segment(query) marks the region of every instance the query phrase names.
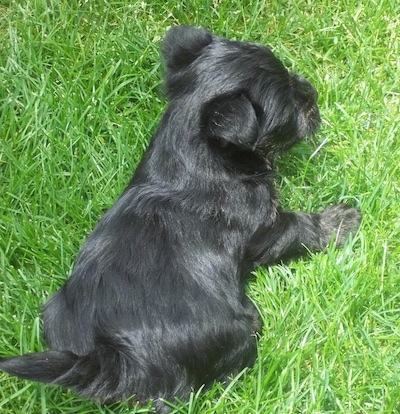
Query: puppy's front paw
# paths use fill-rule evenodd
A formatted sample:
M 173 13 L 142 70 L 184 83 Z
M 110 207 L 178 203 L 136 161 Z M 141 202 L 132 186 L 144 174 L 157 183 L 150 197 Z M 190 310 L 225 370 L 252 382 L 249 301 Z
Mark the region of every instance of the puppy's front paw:
M 321 227 L 321 241 L 324 246 L 329 244 L 333 235 L 336 245 L 339 247 L 343 246 L 346 239 L 350 234 L 355 234 L 360 226 L 362 216 L 359 209 L 350 207 L 344 204 L 339 204 L 334 206 L 326 208 L 321 214 L 321 219 L 320 223 Z

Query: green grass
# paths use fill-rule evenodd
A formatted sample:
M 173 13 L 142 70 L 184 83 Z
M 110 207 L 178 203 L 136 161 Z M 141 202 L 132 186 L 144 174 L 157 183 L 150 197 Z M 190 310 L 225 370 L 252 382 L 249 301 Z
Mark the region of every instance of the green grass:
M 279 160 L 277 183 L 285 209 L 317 210 L 342 200 L 361 207 L 364 216 L 360 232 L 340 252 L 331 248 L 308 259 L 257 271 L 257 278 L 249 284 L 248 292 L 262 314 L 265 327 L 260 337 L 257 364 L 240 375 L 226 388 L 218 384 L 207 392 L 193 395 L 189 403 L 178 406 L 176 413 L 400 413 L 400 138 L 400 6 L 393 0 L 369 1 L 228 1 L 222 0 L 164 1 L 1 0 L 0 7 L 0 354 L 4 356 L 42 349 L 40 309 L 45 300 L 65 282 L 80 245 L 106 209 L 110 207 L 128 181 L 147 144 L 165 106 L 161 93 L 160 40 L 168 26 L 181 23 L 205 26 L 221 35 L 269 44 L 289 68 L 308 77 L 319 91 L 319 101 L 324 122 L 321 132 Z M 66 391 L 0 375 L 0 413 L 146 413 L 146 408 L 136 409 L 127 402 L 103 408 Z

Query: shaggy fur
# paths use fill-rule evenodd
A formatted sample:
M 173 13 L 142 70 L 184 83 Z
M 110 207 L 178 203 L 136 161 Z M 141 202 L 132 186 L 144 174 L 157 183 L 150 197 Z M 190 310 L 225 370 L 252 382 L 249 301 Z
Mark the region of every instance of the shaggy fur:
M 223 381 L 253 363 L 256 355 L 256 334 L 262 326 L 256 309 L 244 294 L 244 286 L 247 276 L 256 266 L 272 264 L 312 251 L 322 250 L 334 236 L 339 247 L 349 233 L 357 231 L 360 221 L 360 212 L 341 204 L 313 214 L 286 212 L 280 208 L 273 184 L 273 158 L 309 134 L 316 132 L 320 121 L 316 92 L 309 82 L 302 77 L 289 73 L 268 48 L 259 45 L 222 39 L 205 30 L 188 27 L 173 27 L 166 35 L 163 52 L 166 68 L 166 89 L 170 102 L 146 153 L 124 193 L 100 221 L 81 249 L 69 280 L 44 306 L 44 335 L 50 351 L 1 360 L 0 368 L 11 374 L 30 379 L 64 386 L 100 402 L 121 400 L 134 395 L 139 402 L 152 400 L 159 414 L 170 410 L 163 400 L 186 399 L 191 391 L 217 380 Z

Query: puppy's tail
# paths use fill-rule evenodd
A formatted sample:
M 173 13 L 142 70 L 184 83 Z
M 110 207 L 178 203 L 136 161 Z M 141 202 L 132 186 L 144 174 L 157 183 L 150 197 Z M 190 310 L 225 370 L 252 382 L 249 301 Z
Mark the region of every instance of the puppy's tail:
M 79 394 L 99 402 L 111 402 L 124 399 L 132 395 L 135 383 L 138 384 L 132 360 L 123 353 L 107 347 L 99 347 L 86 355 L 77 355 L 69 351 L 63 351 L 51 350 L 39 353 L 34 353 L 12 358 L 0 358 L 0 369 L 12 375 L 31 380 L 62 386 L 73 390 Z
M 26 379 L 48 383 L 52 383 L 57 380 L 60 376 L 70 371 L 79 360 L 79 356 L 69 351 L 55 351 L 51 350 L 45 352 L 28 354 L 21 356 L 9 358 L 0 358 L 0 370 L 4 371 L 11 375 L 17 376 Z

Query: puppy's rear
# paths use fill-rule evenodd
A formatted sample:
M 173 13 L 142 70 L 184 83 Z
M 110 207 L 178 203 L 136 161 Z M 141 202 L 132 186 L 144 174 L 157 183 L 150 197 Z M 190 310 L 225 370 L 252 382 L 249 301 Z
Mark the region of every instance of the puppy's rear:
M 191 391 L 215 380 L 225 380 L 229 374 L 254 362 L 255 348 L 253 314 L 247 312 L 240 302 L 236 283 L 229 284 L 229 279 L 237 270 L 228 255 L 212 251 L 213 237 L 206 220 L 203 225 L 196 224 L 196 230 L 203 234 L 201 240 L 194 238 L 192 214 L 181 209 L 176 217 L 180 201 L 166 198 L 158 192 L 149 191 L 149 187 L 139 190 L 140 185 L 127 190 L 100 222 L 83 247 L 78 257 L 70 281 L 45 304 L 44 321 L 46 343 L 54 350 L 0 360 L 0 369 L 23 378 L 64 386 L 99 402 L 123 400 L 133 395 L 142 402 L 152 399 L 159 412 L 168 412 L 168 407 L 161 400 L 185 399 Z M 171 228 L 169 221 L 173 217 L 177 224 Z M 214 259 L 220 254 L 217 265 Z
M 227 378 L 253 363 L 256 353 L 255 333 L 261 327 L 258 313 L 243 292 L 245 278 L 258 261 L 246 246 L 260 227 L 272 226 L 277 213 L 277 202 L 271 183 L 271 168 L 266 156 L 285 149 L 316 129 L 319 121 L 315 92 L 309 84 L 291 76 L 269 50 L 263 47 L 219 38 L 204 30 L 182 27 L 170 29 L 164 44 L 164 57 L 167 68 L 166 83 L 170 103 L 149 148 L 125 192 L 101 220 L 82 248 L 70 279 L 47 303 L 44 310 L 44 334 L 51 351 L 0 360 L 0 368 L 8 373 L 29 379 L 65 386 L 97 401 L 106 402 L 124 399 L 133 395 L 141 402 L 153 399 L 158 412 L 168 412 L 168 407 L 161 400 L 186 399 L 191 390 Z

